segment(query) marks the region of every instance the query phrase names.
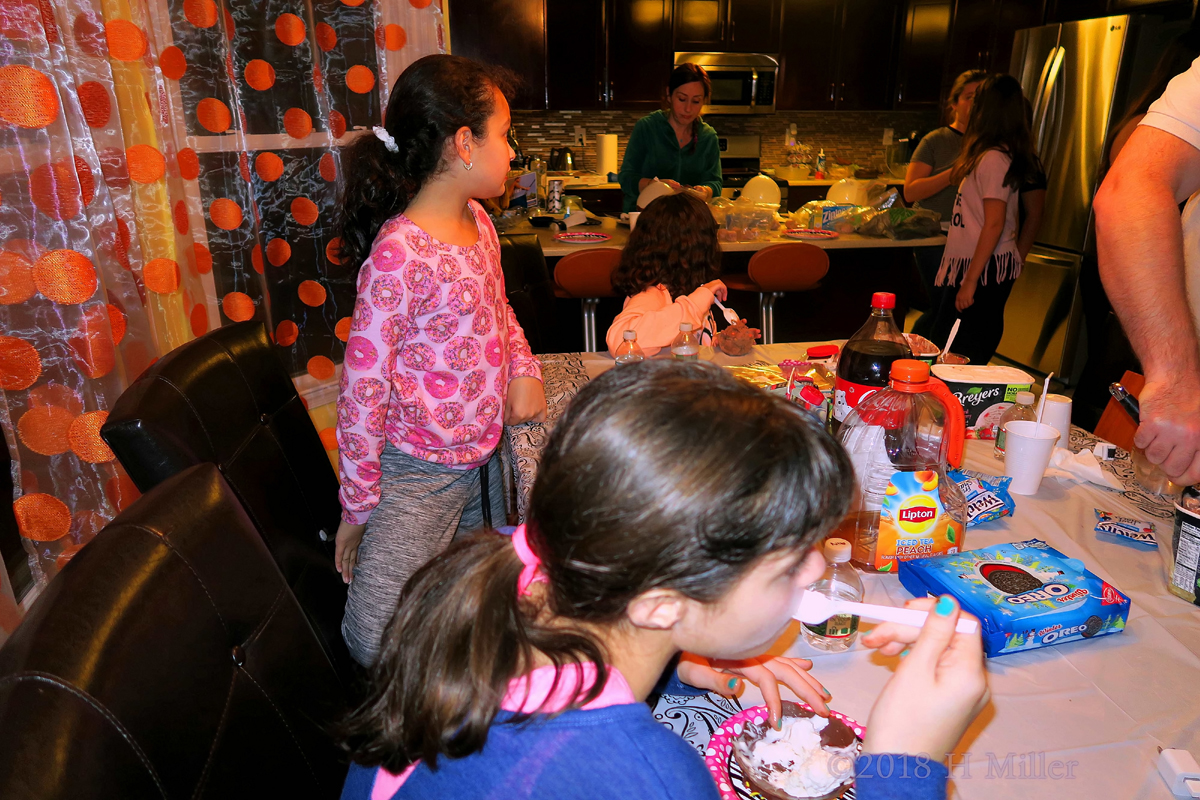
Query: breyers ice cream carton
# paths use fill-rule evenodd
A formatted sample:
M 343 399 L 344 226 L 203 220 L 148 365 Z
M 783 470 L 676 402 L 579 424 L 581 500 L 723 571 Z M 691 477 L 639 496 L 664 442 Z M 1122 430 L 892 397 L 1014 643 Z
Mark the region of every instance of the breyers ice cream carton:
M 899 577 L 903 586 L 917 597 L 951 594 L 964 610 L 980 618 L 985 653 L 990 657 L 1122 632 L 1130 612 L 1130 600 L 1114 587 L 1088 570 L 1080 560 L 1069 558 L 1040 540 L 1034 539 L 901 563 Z
M 994 439 L 999 421 L 1004 412 L 1015 402 L 1017 392 L 1031 389 L 1033 377 L 1018 368 L 999 366 L 953 365 L 940 364 L 932 367 L 932 374 L 944 382 L 962 404 L 966 423 L 966 438 Z

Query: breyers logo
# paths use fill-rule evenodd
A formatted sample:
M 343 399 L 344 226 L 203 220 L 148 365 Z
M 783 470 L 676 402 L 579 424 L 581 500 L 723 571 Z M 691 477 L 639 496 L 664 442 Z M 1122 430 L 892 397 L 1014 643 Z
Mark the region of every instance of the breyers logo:
M 938 506 L 935 500 L 927 495 L 919 494 L 910 497 L 901 504 L 897 514 L 897 522 L 900 528 L 907 533 L 914 534 L 923 533 L 936 523 L 938 516 Z

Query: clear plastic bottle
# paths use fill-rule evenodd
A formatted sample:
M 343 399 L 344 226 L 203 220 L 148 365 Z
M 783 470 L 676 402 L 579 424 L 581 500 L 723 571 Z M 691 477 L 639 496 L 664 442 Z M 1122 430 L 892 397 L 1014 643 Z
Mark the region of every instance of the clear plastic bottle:
M 623 365 L 641 362 L 645 359 L 645 354 L 638 344 L 636 338 L 636 332 L 631 330 L 623 331 L 623 340 L 616 350 L 615 359 L 617 365 Z
M 1035 397 L 1031 391 L 1019 391 L 1016 396 L 1016 402 L 1004 411 L 999 421 L 995 434 L 995 444 L 993 452 L 994 457 L 999 460 L 1005 460 L 1005 449 L 1006 433 L 1003 426 L 1008 422 L 1018 420 L 1036 421 L 1037 413 L 1034 407 Z
M 848 540 L 837 538 L 831 538 L 825 542 L 824 553 L 827 563 L 827 568 L 822 578 L 808 587 L 806 591 L 813 591 L 833 599 L 857 602 L 863 600 L 863 587 L 857 572 L 850 564 L 852 546 Z M 823 651 L 836 652 L 847 650 L 854 642 L 858 634 L 859 617 L 855 615 L 837 615 L 817 625 L 802 624 L 803 637 L 808 644 Z
M 965 429 L 962 405 L 943 383 L 929 375 L 929 365 L 913 359 L 899 359 L 891 365 L 889 386 L 866 397 L 846 418 L 838 437 L 851 459 L 858 487 L 857 499 L 834 535 L 853 541 L 852 563 L 866 571 L 896 574 L 898 561 L 957 552 L 962 548 L 966 517 L 966 500 L 956 483 L 946 477 L 947 466 L 961 466 Z
M 694 361 L 698 360 L 700 346 L 699 339 L 693 331 L 692 323 L 684 322 L 679 325 L 679 333 L 671 343 L 671 353 L 676 359 Z

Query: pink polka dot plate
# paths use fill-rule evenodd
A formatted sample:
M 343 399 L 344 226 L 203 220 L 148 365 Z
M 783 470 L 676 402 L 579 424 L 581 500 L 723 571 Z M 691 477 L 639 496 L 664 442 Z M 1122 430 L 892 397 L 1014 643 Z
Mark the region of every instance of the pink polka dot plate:
M 570 244 L 595 244 L 608 241 L 613 237 L 606 233 L 586 232 L 563 232 L 555 235 L 554 240 Z
M 799 240 L 831 240 L 839 238 L 839 234 L 835 231 L 819 229 L 801 228 L 791 228 L 785 230 L 782 234 L 783 238 Z
M 760 726 L 767 724 L 768 710 L 766 706 L 757 706 L 745 710 L 728 718 L 714 731 L 704 752 L 705 762 L 717 786 L 721 800 L 766 800 L 765 796 L 751 785 L 734 755 L 734 741 L 739 738 L 749 725 Z M 865 734 L 865 727 L 844 714 L 831 710 L 831 716 L 845 724 L 860 742 Z M 837 794 L 842 800 L 852 800 L 855 796 L 854 786 L 851 782 L 848 789 Z M 811 707 L 803 703 L 795 703 L 801 709 L 811 712 Z

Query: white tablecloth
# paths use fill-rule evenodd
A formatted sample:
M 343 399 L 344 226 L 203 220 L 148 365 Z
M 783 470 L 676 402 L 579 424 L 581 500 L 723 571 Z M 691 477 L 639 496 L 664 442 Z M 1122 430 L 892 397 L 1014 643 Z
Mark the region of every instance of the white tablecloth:
M 1016 514 L 966 531 L 966 549 L 1034 538 L 1043 539 L 1069 557 L 1081 558 L 1090 570 L 1131 597 L 1132 608 L 1125 632 L 988 660 L 992 700 L 962 740 L 952 777 L 952 797 L 978 798 L 1171 798 L 1156 769 L 1157 747 L 1187 749 L 1200 758 L 1200 609 L 1168 593 L 1159 553 L 1096 536 L 1094 506 L 1171 526 L 1166 506 L 1154 506 L 1132 487 L 1124 493 L 1047 478 L 1035 496 L 1016 496 Z M 833 693 L 832 707 L 865 723 L 875 699 L 898 662 L 855 644 L 847 653 L 825 654 L 808 647 L 793 631 L 777 644 L 777 652 L 814 659 L 813 674 Z M 708 704 L 663 698 L 655 714 L 701 748 L 730 705 L 718 700 Z M 911 597 L 894 576 L 864 575 L 867 602 L 899 605 Z M 573 382 L 579 385 L 613 365 L 606 354 L 572 354 Z M 1002 463 L 991 457 L 992 442 L 969 441 L 965 467 L 994 474 L 1002 473 Z M 806 344 L 761 346 L 744 359 L 714 358 L 719 364 L 801 357 Z M 739 701 L 745 708 L 762 702 L 757 688 L 748 685 Z M 1077 450 L 1083 435 L 1076 429 L 1072 437 Z

